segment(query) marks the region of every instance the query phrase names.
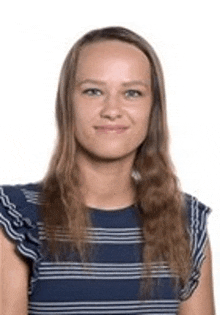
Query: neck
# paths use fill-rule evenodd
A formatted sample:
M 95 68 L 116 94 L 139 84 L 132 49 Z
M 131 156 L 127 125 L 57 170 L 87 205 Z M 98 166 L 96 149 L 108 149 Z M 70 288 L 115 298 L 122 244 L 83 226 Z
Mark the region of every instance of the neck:
M 133 162 L 131 159 L 126 161 L 125 160 L 121 161 L 120 160 L 108 162 L 104 161 L 101 162 L 86 158 L 80 155 L 77 159 L 77 164 L 79 168 L 82 185 L 82 190 L 84 197 L 84 201 L 87 206 L 95 208 L 110 209 L 122 208 L 127 206 L 133 204 L 135 200 L 135 191 L 133 186 L 131 177 L 131 173 Z

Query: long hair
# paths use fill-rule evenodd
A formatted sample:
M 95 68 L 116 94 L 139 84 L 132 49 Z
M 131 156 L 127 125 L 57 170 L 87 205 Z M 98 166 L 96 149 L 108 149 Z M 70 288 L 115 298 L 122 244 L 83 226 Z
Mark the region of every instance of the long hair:
M 186 282 L 190 268 L 190 253 L 189 242 L 184 214 L 184 198 L 169 155 L 168 130 L 166 112 L 166 104 L 163 74 L 159 59 L 153 49 L 146 40 L 132 31 L 121 27 L 109 27 L 91 31 L 78 40 L 69 52 L 63 64 L 57 93 L 56 106 L 56 117 L 58 128 L 58 136 L 57 145 L 49 167 L 48 172 L 43 181 L 43 189 L 44 203 L 42 207 L 42 216 L 48 236 L 48 243 L 51 253 L 57 254 L 63 250 L 64 244 L 60 247 L 56 237 L 56 231 L 61 229 L 69 232 L 71 242 L 67 242 L 66 246 L 72 246 L 84 261 L 88 260 L 89 254 L 89 245 L 86 241 L 86 229 L 92 225 L 80 188 L 79 172 L 74 158 L 76 149 L 74 135 L 74 113 L 72 99 L 78 57 L 83 47 L 92 43 L 108 40 L 117 40 L 132 44 L 141 50 L 148 58 L 151 68 L 152 92 L 152 105 L 146 137 L 138 149 L 133 167 L 134 174 L 133 179 L 136 192 L 136 202 L 142 218 L 143 226 L 143 237 L 144 243 L 142 256 L 144 266 L 143 270 L 144 278 L 148 278 L 151 270 L 151 263 L 158 261 L 166 261 L 183 284 Z M 147 282 L 144 282 L 143 291 L 147 288 Z

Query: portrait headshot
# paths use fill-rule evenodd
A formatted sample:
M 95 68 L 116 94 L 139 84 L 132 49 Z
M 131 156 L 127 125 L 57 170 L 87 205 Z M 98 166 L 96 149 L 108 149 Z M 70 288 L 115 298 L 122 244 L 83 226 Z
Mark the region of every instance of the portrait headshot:
M 1 122 L 2 147 L 0 161 L 0 207 L 1 273 L 0 308 L 3 315 L 99 315 L 157 314 L 178 315 L 216 315 L 220 309 L 220 271 L 219 229 L 220 219 L 219 194 L 220 156 L 218 111 L 219 97 L 218 88 L 220 65 L 218 35 L 219 24 L 216 1 L 211 1 L 209 6 L 190 2 L 178 3 L 173 0 L 166 1 L 106 2 L 40 1 L 36 3 L 23 1 L 3 4 L 1 74 L 2 89 Z

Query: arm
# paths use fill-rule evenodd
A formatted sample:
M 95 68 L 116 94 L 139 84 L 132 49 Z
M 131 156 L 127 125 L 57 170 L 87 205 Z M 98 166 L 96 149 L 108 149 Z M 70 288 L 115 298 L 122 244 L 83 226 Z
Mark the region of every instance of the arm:
M 27 264 L 16 252 L 15 245 L 10 241 L 6 238 L 1 228 L 0 229 L 0 247 L 1 251 L 0 268 L 1 285 L 0 288 L 0 314 L 3 315 L 28 315 L 28 283 L 29 269 Z
M 215 315 L 214 302 L 213 292 L 212 275 L 211 252 L 210 245 L 208 241 L 206 248 L 205 256 L 206 257 L 201 268 L 201 274 L 198 286 L 195 290 L 191 297 L 182 303 L 180 307 L 179 315 Z

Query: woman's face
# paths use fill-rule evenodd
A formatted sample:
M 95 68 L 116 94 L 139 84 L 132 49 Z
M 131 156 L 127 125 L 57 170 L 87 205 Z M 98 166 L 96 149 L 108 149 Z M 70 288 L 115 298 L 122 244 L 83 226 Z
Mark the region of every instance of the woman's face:
M 110 40 L 91 44 L 84 47 L 80 53 L 77 65 L 75 83 L 73 95 L 74 117 L 74 131 L 75 137 L 80 149 L 78 153 L 92 156 L 100 160 L 116 160 L 127 157 L 134 159 L 137 149 L 146 137 L 152 100 L 151 89 L 151 72 L 149 61 L 143 52 L 133 45 L 116 40 Z

